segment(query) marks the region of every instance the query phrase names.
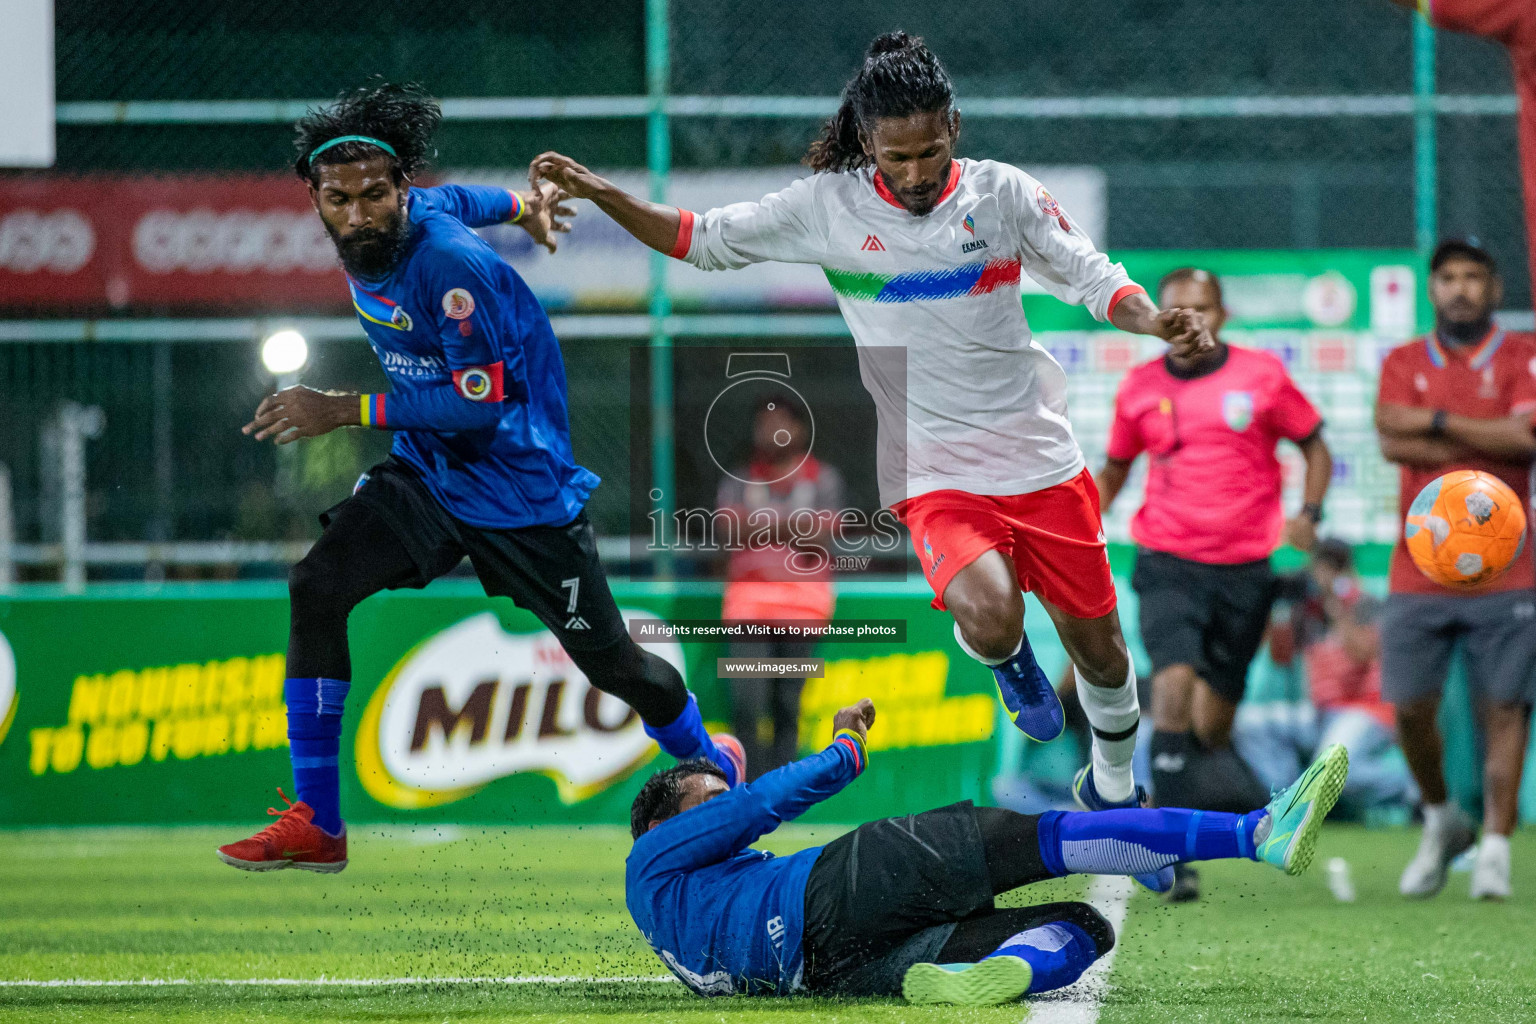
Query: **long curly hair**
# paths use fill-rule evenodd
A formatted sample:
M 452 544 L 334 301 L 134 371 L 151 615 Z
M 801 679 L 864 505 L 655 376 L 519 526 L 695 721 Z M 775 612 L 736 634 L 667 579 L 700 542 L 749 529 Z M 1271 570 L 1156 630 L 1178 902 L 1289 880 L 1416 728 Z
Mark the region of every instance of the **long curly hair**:
M 366 142 L 348 141 L 326 150 L 317 160 L 312 159 L 314 149 L 335 138 L 350 135 L 368 136 L 386 142 L 395 150 L 392 169 L 396 183 L 415 177 L 435 154 L 430 145 L 442 118 L 441 108 L 419 83 L 394 84 L 378 80 L 341 95 L 330 105 L 309 111 L 295 124 L 295 174 L 315 185 L 318 181 L 315 169 L 318 165 L 351 162 L 376 156 L 381 150 Z
M 860 142 L 859 133 L 881 117 L 906 117 L 916 113 L 937 112 L 948 114 L 954 106 L 954 84 L 939 60 L 920 38 L 898 31 L 882 34 L 871 43 L 862 66 L 844 88 L 840 108 L 824 127 L 821 136 L 810 145 L 804 162 L 815 171 L 849 171 L 868 165 L 871 161 Z

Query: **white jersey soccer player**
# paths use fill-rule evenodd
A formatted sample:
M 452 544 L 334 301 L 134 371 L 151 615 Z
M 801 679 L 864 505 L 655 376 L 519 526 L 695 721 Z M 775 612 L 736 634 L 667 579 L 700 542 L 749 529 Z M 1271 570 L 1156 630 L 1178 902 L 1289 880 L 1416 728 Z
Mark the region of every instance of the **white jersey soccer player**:
M 1096 493 L 1067 419 L 1064 371 L 1032 338 L 1019 293 L 1025 272 L 1054 294 L 1127 331 L 1156 335 L 1189 352 L 1214 345 L 1198 313 L 1158 309 L 1123 270 L 1100 253 L 1039 182 L 1009 164 L 952 158 L 960 123 L 948 74 L 919 39 L 893 32 L 877 38 L 808 161 L 817 173 L 765 198 L 698 214 L 637 199 L 564 155 L 549 152 L 534 159 L 529 172 L 595 204 L 646 245 L 705 269 L 727 269 L 770 260 L 821 265 L 860 349 L 862 376 L 879 409 L 881 497 L 908 527 L 939 607 L 952 611 L 961 648 L 993 670 L 1005 705 L 1019 728 L 1035 740 L 1059 736 L 1065 716 L 1024 635 L 1022 590 L 1039 596 L 1078 672 L 1080 695 L 1094 735 L 1092 763 L 1078 774 L 1075 790 L 1084 807 L 1134 806 L 1140 799 L 1130 766 L 1139 716 L 1134 675 L 1121 635 Z M 892 348 L 904 352 L 898 364 L 879 355 Z
M 766 260 L 822 266 L 857 344 L 868 356 L 861 363 L 863 380 L 876 402 L 881 433 L 880 497 L 887 507 L 940 489 L 999 496 L 1033 493 L 1073 480 L 1086 465 L 1068 421 L 1065 372 L 1033 338 L 1019 296 L 1024 272 L 1065 302 L 1084 305 L 1098 320 L 1107 320 L 1120 299 L 1142 290 L 1073 224 L 1043 185 L 1016 167 L 988 160 L 955 160 L 932 213 L 916 218 L 891 194 L 873 168 L 809 176 L 758 202 L 743 202 L 697 214 L 680 210 L 680 231 L 671 255 L 704 270 L 735 269 Z M 901 364 L 881 358 L 880 348 L 905 349 Z

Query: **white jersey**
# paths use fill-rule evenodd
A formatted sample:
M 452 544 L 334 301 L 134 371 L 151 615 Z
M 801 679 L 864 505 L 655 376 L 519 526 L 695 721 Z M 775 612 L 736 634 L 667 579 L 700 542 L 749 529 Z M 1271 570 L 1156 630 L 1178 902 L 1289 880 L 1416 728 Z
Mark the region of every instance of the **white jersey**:
M 861 376 L 877 405 L 880 495 L 883 505 L 943 488 L 993 496 L 1029 493 L 1070 480 L 1086 465 L 1067 420 L 1065 373 L 1049 353 L 1034 342 L 1021 304 L 1020 275 L 1025 272 L 1062 301 L 1083 305 L 1102 322 L 1122 296 L 1141 290 L 1074 225 L 1040 183 L 1016 167 L 992 161 L 956 160 L 939 203 L 927 216 L 913 216 L 893 198 L 872 169 L 809 176 L 758 202 L 739 203 L 698 215 L 684 211 L 675 256 L 704 270 L 735 269 L 763 260 L 815 264 L 823 267 L 860 352 Z

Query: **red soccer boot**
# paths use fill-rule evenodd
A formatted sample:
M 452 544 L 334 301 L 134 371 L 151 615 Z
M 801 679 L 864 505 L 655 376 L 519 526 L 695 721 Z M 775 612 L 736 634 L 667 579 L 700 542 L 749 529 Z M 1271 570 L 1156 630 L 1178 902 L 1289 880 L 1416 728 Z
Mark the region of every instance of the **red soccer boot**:
M 252 837 L 218 848 L 217 854 L 222 861 L 238 869 L 252 871 L 272 871 L 291 867 L 322 873 L 337 873 L 347 866 L 347 841 L 345 828 L 339 836 L 332 836 L 313 823 L 314 810 L 304 802 L 291 802 L 279 787 L 279 794 L 288 806 L 282 812 L 268 807 L 268 814 L 279 819 Z
M 735 736 L 725 733 L 718 733 L 710 736 L 711 740 L 720 754 L 730 762 L 736 776 L 736 784 L 740 785 L 746 783 L 746 759 L 744 750 L 740 742 Z

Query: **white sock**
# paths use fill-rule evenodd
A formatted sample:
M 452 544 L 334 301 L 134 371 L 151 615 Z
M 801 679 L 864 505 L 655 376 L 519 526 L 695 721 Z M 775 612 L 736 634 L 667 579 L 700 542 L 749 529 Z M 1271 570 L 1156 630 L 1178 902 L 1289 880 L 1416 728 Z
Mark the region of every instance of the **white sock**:
M 1092 745 L 1092 762 L 1095 788 L 1106 801 L 1119 802 L 1129 799 L 1134 791 L 1132 763 L 1136 742 L 1136 729 L 1140 719 L 1136 672 L 1131 665 L 1125 685 L 1116 688 L 1100 687 L 1086 681 L 1081 672 L 1077 672 L 1078 696 L 1093 732 Z M 1121 734 L 1130 732 L 1121 739 L 1105 739 L 1101 733 Z
M 1450 811 L 1448 802 L 1439 804 L 1424 804 L 1422 808 L 1424 823 L 1424 830 L 1432 832 L 1442 832 L 1448 824 Z
M 1002 658 L 995 659 L 986 657 L 978 653 L 968 644 L 963 635 L 958 622 L 954 622 L 954 635 L 958 644 L 965 653 L 978 662 L 989 667 L 995 667 L 1003 664 L 1019 653 L 1022 648 L 1023 636 L 1010 654 Z
M 1481 838 L 1479 852 L 1491 855 L 1502 855 L 1503 860 L 1508 861 L 1510 857 L 1510 837 L 1496 833 L 1485 832 Z

